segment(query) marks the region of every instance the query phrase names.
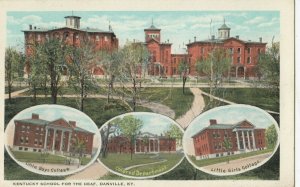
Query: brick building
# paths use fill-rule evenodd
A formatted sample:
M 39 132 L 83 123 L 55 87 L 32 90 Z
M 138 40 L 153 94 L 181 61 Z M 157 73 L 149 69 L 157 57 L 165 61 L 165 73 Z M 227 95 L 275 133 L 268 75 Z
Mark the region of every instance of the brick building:
M 176 139 L 167 137 L 165 136 L 160 136 L 149 133 L 140 133 L 135 139 L 133 150 L 135 154 L 148 153 L 172 152 L 176 152 Z M 110 138 L 110 139 L 108 143 L 108 152 L 113 153 L 130 153 L 130 143 L 129 139 L 123 136 L 117 136 Z
M 15 127 L 13 143 L 13 150 L 24 151 L 39 152 L 46 151 L 50 153 L 57 154 L 62 154 L 72 152 L 76 139 L 84 142 L 84 156 L 91 156 L 92 154 L 94 133 L 88 131 L 77 126 L 75 121 L 67 121 L 62 118 L 51 121 L 40 119 L 38 114 L 32 114 L 32 117 L 29 119 L 15 120 Z
M 119 44 L 118 39 L 112 29 L 110 25 L 108 31 L 92 28 L 86 27 L 88 28 L 80 28 L 80 21 L 81 17 L 75 16 L 65 16 L 65 26 L 63 27 L 47 29 L 31 25 L 30 24 L 28 30 L 23 30 L 25 38 L 25 52 L 26 56 L 30 56 L 33 52 L 33 46 L 36 44 L 41 43 L 50 38 L 55 38 L 60 39 L 67 43 L 67 44 L 76 46 L 80 47 L 80 42 L 87 40 L 94 46 L 95 50 L 109 50 L 117 49 Z M 92 71 L 94 75 L 103 75 L 103 71 L 102 71 L 101 67 L 93 67 Z M 30 71 L 30 64 L 27 64 L 25 71 L 28 74 Z
M 203 159 L 219 157 L 253 151 L 265 149 L 266 147 L 265 133 L 265 129 L 257 128 L 247 120 L 244 120 L 235 124 L 218 124 L 216 120 L 210 120 L 210 125 L 198 132 L 192 136 L 196 159 L 198 160 Z M 227 138 L 231 145 L 229 149 L 224 148 L 224 142 Z
M 255 66 L 257 65 L 259 54 L 265 52 L 267 43 L 262 42 L 262 38 L 260 37 L 257 42 L 248 40 L 249 41 L 241 40 L 238 35 L 234 37 L 230 37 L 230 28 L 226 24 L 224 19 L 224 23 L 218 30 L 218 35 L 217 39 L 213 34 L 210 39 L 198 41 L 194 37 L 194 42 L 190 42 L 187 46 L 188 53 L 190 56 L 191 67 L 190 74 L 193 75 L 197 75 L 195 67 L 196 62 L 207 58 L 209 54 L 212 50 L 216 48 L 220 48 L 227 49 L 231 56 L 231 77 L 239 77 L 244 78 L 255 77 L 257 76 L 254 70 Z

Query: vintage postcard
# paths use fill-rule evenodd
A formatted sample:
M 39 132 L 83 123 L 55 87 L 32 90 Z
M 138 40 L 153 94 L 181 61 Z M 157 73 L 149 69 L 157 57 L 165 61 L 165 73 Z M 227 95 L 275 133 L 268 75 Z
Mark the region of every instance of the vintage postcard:
M 169 186 L 294 186 L 294 39 L 294 1 L 271 0 L 244 2 L 239 0 L 159 1 L 139 1 L 135 0 L 115 1 L 91 1 L 87 2 L 71 0 L 59 1 L 16 1 L 1 1 L 0 23 L 2 23 L 0 48 L 1 66 L 1 117 L 2 121 L 1 140 L 2 146 L 0 159 L 1 171 L 1 186 Z

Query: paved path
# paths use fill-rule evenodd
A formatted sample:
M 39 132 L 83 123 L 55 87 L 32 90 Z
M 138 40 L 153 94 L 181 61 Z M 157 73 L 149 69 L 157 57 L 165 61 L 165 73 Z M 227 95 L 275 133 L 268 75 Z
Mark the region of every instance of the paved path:
M 94 180 L 98 179 L 103 176 L 107 174 L 108 172 L 108 171 L 103 165 L 99 163 L 98 158 L 96 162 L 95 162 L 87 168 L 81 171 L 67 177 L 66 176 L 66 180 Z
M 19 90 L 11 93 L 11 98 L 13 98 L 19 96 L 20 94 L 29 90 L 29 88 L 24 88 L 26 89 Z M 5 99 L 8 99 L 9 98 L 9 94 L 5 94 Z
M 150 163 L 142 164 L 135 165 L 128 167 L 127 167 L 123 169 L 128 170 L 139 167 L 150 165 L 162 163 L 168 161 L 165 159 L 162 160 Z
M 176 120 L 184 129 L 191 123 L 194 118 L 200 114 L 205 106 L 204 98 L 203 97 L 201 93 L 204 93 L 198 88 L 190 88 L 191 91 L 194 95 L 194 100 L 190 109 L 182 116 L 178 119 Z
M 228 104 L 237 104 L 237 103 L 224 99 L 210 94 L 205 92 L 202 92 L 202 94 L 213 98 L 214 99 L 215 99 Z M 264 110 L 267 112 L 271 114 L 275 114 L 279 115 L 279 112 L 272 111 L 268 110 Z

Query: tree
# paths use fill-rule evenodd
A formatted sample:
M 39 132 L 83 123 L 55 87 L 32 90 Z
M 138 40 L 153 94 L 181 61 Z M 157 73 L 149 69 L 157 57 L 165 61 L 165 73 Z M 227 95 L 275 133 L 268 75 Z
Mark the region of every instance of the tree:
M 122 135 L 124 135 L 130 141 L 130 145 L 131 159 L 132 161 L 133 149 L 135 141 L 135 139 L 138 133 L 142 127 L 143 123 L 143 121 L 139 119 L 135 118 L 131 115 L 127 115 L 129 116 L 125 116 L 119 121 L 118 126 Z
M 267 128 L 265 132 L 266 138 L 267 146 L 269 149 L 273 149 L 276 145 L 278 136 L 277 133 L 276 128 L 274 124 L 271 125 L 271 126 Z
M 187 59 L 186 58 L 178 64 L 178 71 L 181 75 L 183 83 L 183 88 L 182 86 L 183 92 L 184 95 L 185 93 L 185 84 L 187 80 L 187 78 L 189 71 L 189 66 L 187 62 Z
M 78 157 L 79 163 L 78 168 L 81 165 L 82 159 L 83 158 L 86 147 L 85 141 L 82 138 L 82 140 L 77 137 L 73 139 L 74 144 L 73 142 L 72 146 L 71 153 L 76 156 Z
M 271 47 L 267 48 L 266 52 L 259 55 L 259 57 L 257 67 L 257 73 L 259 73 L 262 77 L 262 81 L 260 82 L 263 86 L 263 87 L 268 89 L 273 96 L 274 100 L 278 105 L 279 103 L 279 96 L 280 92 L 279 88 L 280 84 L 280 44 L 279 42 L 275 42 L 275 44 L 272 40 L 272 44 Z
M 9 48 L 6 49 L 5 54 L 5 78 L 7 86 L 9 98 L 9 102 L 11 103 L 11 94 L 12 90 L 13 82 L 19 77 L 18 70 L 20 66 L 21 61 L 21 57 L 19 53 L 14 49 L 9 47 Z
M 116 133 L 117 128 L 119 120 L 121 120 L 118 118 L 110 122 L 102 128 L 101 127 L 100 133 L 101 135 L 102 145 L 100 153 L 102 157 L 102 158 L 106 158 L 107 154 L 108 143 L 109 141 L 109 137 L 115 133 Z
M 198 74 L 205 74 L 209 82 L 210 88 L 210 94 L 213 95 L 215 91 L 217 91 L 221 84 L 226 74 L 229 78 L 230 74 L 231 60 L 229 51 L 225 49 L 219 48 L 213 48 L 211 52 L 209 53 L 208 57 L 202 60 L 198 60 L 196 63 L 196 70 Z M 212 97 L 210 97 L 210 101 L 212 101 Z
M 102 50 L 99 55 L 100 57 L 100 62 L 101 68 L 103 68 L 106 78 L 105 80 L 107 85 L 107 103 L 111 102 L 110 101 L 110 96 L 112 92 L 113 88 L 114 82 L 118 76 L 120 71 L 119 70 L 120 65 L 122 61 L 121 57 L 121 53 L 118 51 L 114 51 Z
M 57 103 L 57 97 L 59 90 L 60 90 L 62 81 L 61 80 L 61 76 L 65 73 L 66 67 L 66 60 L 68 55 L 67 52 L 65 43 L 58 39 L 51 38 L 42 43 L 37 45 L 35 49 L 34 53 L 39 56 L 41 64 L 38 64 L 42 67 L 45 67 L 46 69 L 45 71 L 50 78 L 50 89 L 51 93 L 52 103 L 55 104 Z M 31 77 L 36 75 L 30 75 Z
M 170 124 L 168 129 L 165 133 L 165 135 L 171 139 L 175 139 L 176 141 L 176 145 L 178 146 L 182 146 L 182 141 L 183 133 L 180 129 L 180 128 L 173 124 Z
M 230 138 L 225 138 L 223 142 L 223 145 L 224 151 L 228 153 L 232 148 L 232 144 L 229 139 Z M 229 163 L 229 158 L 228 156 L 227 163 Z
M 79 96 L 79 107 L 82 112 L 84 109 L 84 101 L 88 94 L 93 92 L 96 85 L 91 72 L 93 66 L 95 66 L 95 60 L 96 60 L 94 51 L 94 47 L 90 42 L 86 41 L 82 41 L 80 47 L 74 46 L 69 46 L 70 52 L 70 56 L 69 54 L 70 61 L 67 65 L 69 72 L 69 79 L 68 81 L 71 86 Z
M 150 152 L 149 151 L 150 147 L 149 146 L 149 137 L 148 136 L 144 136 L 142 139 L 142 142 L 145 148 L 146 145 L 148 147 L 147 152 L 144 153 Z
M 120 67 L 120 83 L 126 86 L 123 86 L 124 90 L 123 93 L 130 96 L 132 99 L 132 106 L 133 104 L 132 110 L 135 111 L 136 109 L 137 98 L 139 93 L 138 89 L 138 83 L 140 83 L 140 89 L 141 87 L 141 83 L 144 79 L 145 74 L 149 57 L 149 55 L 148 51 L 145 46 L 141 43 L 128 43 L 122 48 L 120 52 L 121 54 L 122 64 Z M 130 81 L 132 85 L 132 87 L 126 85 L 128 81 Z

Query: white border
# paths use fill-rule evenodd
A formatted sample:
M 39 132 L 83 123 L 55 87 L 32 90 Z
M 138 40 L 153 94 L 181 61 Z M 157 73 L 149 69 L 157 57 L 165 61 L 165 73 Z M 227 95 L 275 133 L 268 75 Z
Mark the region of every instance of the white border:
M 103 128 L 110 122 L 116 119 L 117 118 L 126 116 L 130 115 L 135 116 L 147 115 L 158 116 L 167 120 L 171 122 L 169 123 L 172 123 L 172 125 L 176 125 L 182 132 L 184 135 L 184 131 L 182 127 L 176 122 L 172 119 L 168 117 L 161 114 L 154 113 L 150 112 L 130 112 L 128 113 L 122 114 L 113 118 L 108 121 L 103 125 L 99 129 L 99 133 L 102 128 Z M 145 177 L 136 177 L 128 175 L 125 175 L 121 173 L 115 171 L 106 166 L 105 164 L 101 162 L 100 158 L 99 157 L 98 162 L 102 164 L 106 169 L 115 174 L 126 178 L 137 179 L 150 179 L 167 173 L 171 171 L 175 168 L 182 162 L 185 157 L 183 154 L 181 160 L 170 169 L 159 174 Z
M 275 126 L 277 134 L 278 135 L 276 145 L 273 151 L 271 156 L 265 159 L 254 167 L 250 167 L 244 170 L 242 170 L 238 172 L 229 172 L 223 173 L 215 172 L 211 172 L 207 170 L 202 167 L 197 166 L 189 157 L 186 151 L 184 151 L 184 153 L 188 161 L 197 169 L 209 174 L 219 176 L 228 176 L 240 174 L 254 169 L 259 167 L 266 163 L 269 159 L 271 159 L 277 150 L 279 145 L 280 139 L 280 133 L 279 129 L 278 124 L 274 118 L 268 113 L 266 111 L 254 106 L 242 104 L 236 104 L 232 105 L 228 105 L 217 107 L 214 108 L 207 111 L 206 111 L 195 118 L 190 124 L 187 129 L 187 130 L 192 126 L 197 125 L 198 120 L 206 115 L 213 113 L 220 110 L 225 110 L 229 108 L 236 108 L 237 110 L 240 108 L 249 108 L 257 110 L 257 111 L 262 113 L 271 121 L 272 121 Z M 190 137 L 186 137 L 186 132 L 183 137 L 183 148 L 185 148 L 186 142 L 186 140 Z M 200 126 L 202 127 L 197 130 L 201 130 L 207 127 L 208 126 Z M 228 116 L 228 118 L 233 118 L 235 117 Z
M 74 115 L 81 115 L 88 119 L 90 122 L 89 124 L 93 125 L 97 128 L 94 129 L 98 129 L 98 128 L 91 118 L 89 117 L 84 113 L 76 109 L 62 105 L 46 104 L 42 105 L 38 105 L 24 109 L 13 117 L 8 124 L 5 130 L 5 146 L 6 150 L 12 159 L 18 164 L 25 169 L 38 174 L 52 176 L 63 176 L 72 174 L 76 173 L 85 169 L 95 162 L 100 152 L 101 146 L 101 136 L 99 131 L 92 132 L 97 136 L 97 137 L 99 141 L 98 144 L 99 145 L 97 151 L 94 156 L 89 163 L 80 168 L 76 169 L 66 172 L 45 172 L 28 166 L 22 162 L 18 161 L 13 155 L 10 150 L 7 144 L 7 140 L 8 138 L 6 135 L 6 130 L 10 128 L 14 124 L 13 122 L 20 114 L 28 112 L 34 109 L 38 109 L 43 110 L 43 108 L 49 108 L 60 109 L 60 108 L 68 110 L 74 112 Z

